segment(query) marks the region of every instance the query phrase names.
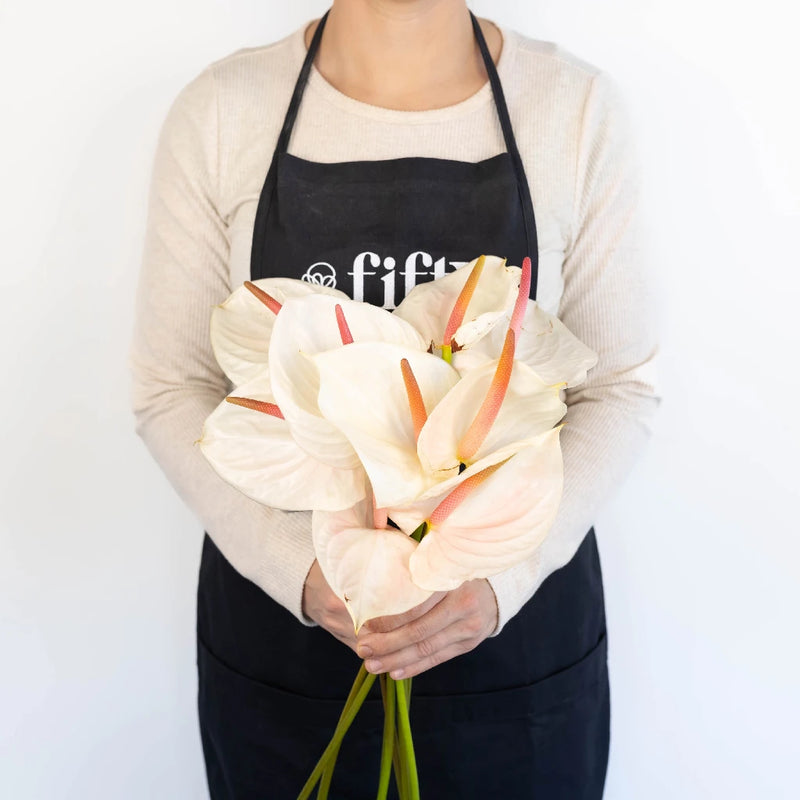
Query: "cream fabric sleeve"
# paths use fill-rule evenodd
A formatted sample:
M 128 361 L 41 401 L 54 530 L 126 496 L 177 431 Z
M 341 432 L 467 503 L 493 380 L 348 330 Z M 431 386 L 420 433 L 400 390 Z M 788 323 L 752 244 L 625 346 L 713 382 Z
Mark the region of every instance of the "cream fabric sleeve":
M 653 414 L 660 403 L 655 366 L 658 349 L 652 283 L 645 267 L 646 252 L 640 204 L 640 165 L 624 101 L 616 83 L 603 71 L 594 74 L 587 95 L 576 153 L 577 162 L 572 237 L 562 268 L 564 287 L 558 316 L 577 337 L 598 352 L 599 360 L 582 385 L 566 390 L 567 422 L 560 434 L 564 464 L 564 491 L 556 519 L 544 542 L 531 559 L 489 579 L 498 601 L 499 619 L 496 636 L 552 572 L 569 562 L 593 523 L 597 513 L 624 479 L 649 439 Z
M 160 131 L 152 172 L 144 246 L 136 304 L 136 322 L 130 354 L 132 377 L 132 401 L 137 431 L 172 484 L 233 567 L 265 591 L 306 626 L 314 624 L 302 614 L 302 587 L 314 558 L 310 527 L 310 512 L 286 512 L 262 506 L 226 483 L 210 467 L 194 442 L 200 437 L 204 420 L 229 391 L 227 380 L 217 365 L 210 345 L 209 322 L 212 308 L 230 294 L 226 227 L 219 213 L 218 108 L 213 67 L 208 67 L 181 91 L 172 104 Z

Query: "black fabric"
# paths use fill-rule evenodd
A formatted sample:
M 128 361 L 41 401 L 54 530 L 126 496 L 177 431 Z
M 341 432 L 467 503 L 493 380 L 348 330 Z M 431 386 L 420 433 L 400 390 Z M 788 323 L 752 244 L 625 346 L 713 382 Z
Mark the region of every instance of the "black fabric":
M 552 574 L 498 636 L 485 640 L 478 648 L 413 678 L 411 716 L 423 799 L 534 798 L 538 800 L 596 800 L 602 796 L 609 744 L 609 694 L 602 583 L 594 530 L 590 530 L 570 564 Z M 239 575 L 207 536 L 204 540 L 198 606 L 199 709 L 211 797 L 216 798 L 293 800 L 327 744 L 360 663 L 356 655 L 322 629 L 304 627 L 260 589 Z M 358 800 L 375 797 L 382 731 L 381 703 L 377 683 L 343 743 L 332 788 L 332 798 Z
M 476 163 L 417 157 L 372 161 L 320 163 L 297 158 L 286 152 L 305 85 L 328 14 L 321 19 L 304 61 L 259 199 L 251 255 L 251 279 L 283 275 L 336 286 L 351 297 L 393 309 L 414 285 L 440 276 L 483 253 L 501 255 L 517 266 L 528 255 L 532 262 L 530 297 L 535 300 L 538 276 L 538 240 L 530 192 L 513 133 L 501 84 L 476 18 L 470 15 L 489 78 L 508 152 Z
M 423 798 L 536 798 L 540 800 L 597 800 L 602 796 L 609 747 L 609 697 L 603 585 L 593 527 L 568 565 L 552 574 L 498 636 L 414 679 L 411 712 Z M 497 73 L 474 15 L 473 25 L 490 78 L 508 152 L 474 164 L 426 157 L 322 164 L 297 158 L 286 152 L 307 76 L 328 15 L 320 22 L 304 63 L 260 198 L 253 239 L 251 278 L 288 276 L 336 286 L 356 298 L 392 309 L 416 283 L 431 280 L 482 253 L 502 255 L 515 265 L 528 253 L 537 266 L 534 213 Z M 200 723 L 211 797 L 238 800 L 295 798 L 328 741 L 360 663 L 356 655 L 321 628 L 302 626 L 292 615 L 234 569 L 207 535 L 204 541 L 198 592 L 198 651 Z M 357 800 L 375 796 L 382 727 L 379 690 L 376 686 L 343 745 L 330 797 Z

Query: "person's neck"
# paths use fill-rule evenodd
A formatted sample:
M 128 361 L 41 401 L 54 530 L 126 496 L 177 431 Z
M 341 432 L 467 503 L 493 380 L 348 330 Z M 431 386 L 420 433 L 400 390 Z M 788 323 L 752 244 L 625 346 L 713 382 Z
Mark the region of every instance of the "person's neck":
M 476 93 L 487 80 L 485 67 L 475 38 L 469 13 L 463 0 L 334 0 L 325 27 L 315 65 L 324 78 L 341 92 L 353 98 L 373 105 L 402 110 L 426 110 L 455 104 Z M 503 43 L 500 31 L 489 21 L 479 20 L 493 60 L 497 63 Z M 317 19 L 304 31 L 307 48 L 318 23 Z

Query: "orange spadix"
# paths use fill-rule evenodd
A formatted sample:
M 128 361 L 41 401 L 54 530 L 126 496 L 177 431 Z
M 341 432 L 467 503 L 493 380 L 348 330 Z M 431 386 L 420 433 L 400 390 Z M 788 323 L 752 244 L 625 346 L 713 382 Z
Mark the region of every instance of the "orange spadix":
M 499 412 L 509 384 L 513 368 L 516 336 L 513 329 L 508 329 L 499 361 L 487 393 L 473 421 L 462 438 L 457 450 L 457 458 L 463 463 L 471 460 L 485 439 Z
M 503 461 L 488 467 L 473 475 L 462 482 L 439 503 L 429 517 L 428 522 L 430 527 L 434 528 L 444 522 L 447 518 L 465 499 L 501 466 L 507 462 Z
M 275 404 L 243 397 L 227 397 L 226 401 L 232 404 L 236 405 L 270 415 L 284 420 L 283 415 L 278 406 Z
M 250 281 L 245 281 L 244 286 L 259 300 L 268 308 L 277 315 L 281 308 L 281 304 L 270 295 Z
M 473 295 L 485 263 L 485 256 L 481 255 L 477 260 L 455 303 L 447 323 L 443 337 L 443 347 L 452 347 L 452 338 L 455 333 L 462 323 L 469 303 Z
M 343 310 L 340 304 L 336 304 L 335 309 L 337 323 L 343 346 L 354 342 L 353 338 L 345 317 Z
M 427 419 L 427 413 L 419 387 L 408 360 L 404 358 L 401 361 L 401 369 L 410 408 L 415 434 L 415 440 L 418 439 L 421 430 Z

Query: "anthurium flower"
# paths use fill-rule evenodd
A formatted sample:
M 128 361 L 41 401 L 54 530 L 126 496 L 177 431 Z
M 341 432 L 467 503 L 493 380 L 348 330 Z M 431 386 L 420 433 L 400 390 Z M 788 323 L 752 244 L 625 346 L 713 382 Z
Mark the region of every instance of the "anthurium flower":
M 429 497 L 406 509 L 387 509 L 389 517 L 404 530 L 412 530 L 424 520 L 428 531 L 410 557 L 409 566 L 414 584 L 431 591 L 446 591 L 456 588 L 464 581 L 494 575 L 529 557 L 542 542 L 555 519 L 563 488 L 563 470 L 558 427 L 546 431 L 506 460 L 479 471 L 472 469 L 455 479 L 458 483 L 445 493 Z
M 417 329 L 434 352 L 442 350 L 446 336 L 464 348 L 468 348 L 503 321 L 508 321 L 516 299 L 521 275 L 521 268 L 507 265 L 505 259 L 488 255 L 479 257 L 457 270 L 433 281 L 417 285 L 395 309 L 394 314 L 408 321 Z M 475 270 L 480 273 L 466 294 L 461 295 Z M 455 309 L 459 322 L 455 330 L 447 330 Z M 501 345 L 506 325 L 501 325 Z
M 415 349 L 382 343 L 355 343 L 313 356 L 320 378 L 318 401 L 320 412 L 345 435 L 353 447 L 370 478 L 377 503 L 382 507 L 410 502 L 432 486 L 437 478 L 426 473 L 421 467 L 417 452 L 417 435 L 406 379 L 409 370 L 416 384 L 424 422 L 429 409 L 434 409 L 459 381 L 459 374 L 439 357 Z M 404 373 L 402 361 L 408 365 Z
M 355 345 L 343 343 L 343 337 L 358 343 L 371 342 L 399 345 L 418 352 L 425 352 L 428 345 L 411 324 L 381 308 L 365 303 L 339 299 L 321 294 L 286 299 L 275 320 L 269 346 L 269 369 L 274 395 L 298 444 L 321 461 L 334 467 L 353 469 L 359 462 L 357 454 L 343 432 L 333 423 L 321 415 L 318 404 L 319 384 L 318 368 L 312 357 L 322 352 Z M 359 414 L 359 408 L 350 408 L 350 413 Z M 364 364 L 364 369 L 369 370 L 369 364 Z M 368 402 L 366 394 L 361 400 Z
M 588 370 L 597 363 L 598 355 L 577 338 L 557 317 L 546 312 L 534 301 L 528 299 L 516 344 L 515 357 L 536 372 L 545 384 L 563 384 L 567 387 L 575 386 L 585 381 Z M 498 323 L 480 337 L 474 339 L 469 346 L 454 352 L 452 364 L 462 375 L 498 358 L 502 350 L 506 326 Z
M 404 533 L 393 528 L 376 528 L 372 503 L 367 498 L 344 511 L 336 512 L 315 511 L 312 516 L 312 534 L 316 556 L 326 580 L 336 595 L 341 598 L 352 617 L 356 633 L 367 620 L 380 616 L 401 613 L 425 601 L 433 593 L 412 582 L 409 570 L 409 560 L 418 546 L 416 541 Z
M 271 391 L 268 374 L 264 374 L 236 388 L 206 420 L 201 438 L 198 443 L 205 457 L 220 476 L 251 498 L 266 505 L 287 510 L 306 510 L 312 508 L 335 510 L 349 507 L 366 496 L 366 475 L 360 464 L 352 469 L 335 469 L 311 456 L 296 443 Z
M 212 348 L 219 365 L 235 387 L 260 376 L 267 366 L 268 345 L 279 307 L 290 297 L 300 297 L 315 293 L 324 294 L 343 300 L 348 298 L 341 291 L 288 278 L 270 278 L 248 282 L 234 291 L 224 302 L 212 310 L 210 329 Z M 276 306 L 268 306 L 264 299 L 259 299 L 259 292 L 274 301 Z
M 458 473 L 462 469 L 476 464 L 479 469 L 507 458 L 545 431 L 550 429 L 565 415 L 567 408 L 560 398 L 560 385 L 549 386 L 524 363 L 512 359 L 508 379 L 496 415 L 484 422 L 485 430 L 476 445 L 465 438 L 472 427 L 472 437 L 476 436 L 474 422 L 480 428 L 482 408 L 493 390 L 499 393 L 502 389 L 495 381 L 501 360 L 487 363 L 467 373 L 433 409 L 421 431 L 418 442 L 418 456 L 423 469 L 441 480 Z

